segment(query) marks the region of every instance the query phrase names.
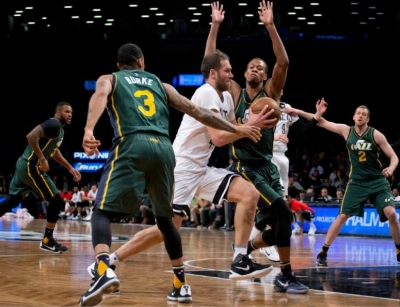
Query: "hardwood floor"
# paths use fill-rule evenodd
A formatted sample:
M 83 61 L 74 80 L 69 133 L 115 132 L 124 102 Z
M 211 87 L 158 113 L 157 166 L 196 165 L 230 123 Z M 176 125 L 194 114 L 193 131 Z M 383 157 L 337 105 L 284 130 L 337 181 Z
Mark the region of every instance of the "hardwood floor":
M 272 285 L 274 278 L 279 272 L 279 264 L 271 262 L 275 268 L 271 273 L 260 279 L 234 282 L 228 279 L 232 255 L 231 244 L 234 232 L 219 230 L 198 230 L 194 228 L 183 228 L 181 232 L 184 249 L 185 266 L 187 279 L 192 288 L 193 300 L 191 304 L 168 302 L 166 296 L 172 286 L 172 275 L 170 263 L 163 244 L 159 244 L 125 261 L 116 268 L 117 275 L 121 281 L 120 294 L 107 295 L 99 306 L 247 306 L 400 306 L 400 267 L 397 263 L 393 241 L 389 238 L 339 236 L 330 248 L 328 258 L 329 268 L 316 268 L 315 259 L 324 241 L 324 235 L 309 236 L 292 236 L 292 266 L 300 280 L 311 288 L 308 294 L 288 294 L 275 292 Z M 89 287 L 91 280 L 86 269 L 95 260 L 91 242 L 91 223 L 60 220 L 57 225 L 55 236 L 58 241 L 68 246 L 69 250 L 63 254 L 52 254 L 39 249 L 39 244 L 45 225 L 45 220 L 28 220 L 18 219 L 6 220 L 0 220 L 0 306 L 77 306 L 80 297 Z M 112 224 L 113 238 L 112 250 L 116 249 L 133 235 L 145 227 L 139 224 Z M 252 254 L 259 263 L 270 263 L 266 257 L 256 251 Z

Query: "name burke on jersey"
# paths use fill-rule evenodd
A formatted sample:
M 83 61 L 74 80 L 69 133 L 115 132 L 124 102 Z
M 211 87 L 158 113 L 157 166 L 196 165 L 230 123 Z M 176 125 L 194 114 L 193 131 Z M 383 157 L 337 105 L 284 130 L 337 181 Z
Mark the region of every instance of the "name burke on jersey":
M 140 84 L 152 86 L 154 81 L 155 80 L 150 79 L 147 77 L 140 77 L 142 78 L 136 77 L 127 76 L 123 78 L 130 84 Z

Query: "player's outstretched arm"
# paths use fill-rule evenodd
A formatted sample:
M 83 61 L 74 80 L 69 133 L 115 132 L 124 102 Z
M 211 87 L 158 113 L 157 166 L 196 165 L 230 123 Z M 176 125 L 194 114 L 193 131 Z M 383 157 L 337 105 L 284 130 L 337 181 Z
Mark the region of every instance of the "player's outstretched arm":
M 191 116 L 200 122 L 207 126 L 220 130 L 222 130 L 236 134 L 239 138 L 246 137 L 251 138 L 255 143 L 259 140 L 261 135 L 259 127 L 251 126 L 237 126 L 229 122 L 224 119 L 219 115 L 208 109 L 200 107 L 191 102 L 189 99 L 179 94 L 174 87 L 169 84 L 163 83 L 166 90 L 167 94 L 168 101 L 171 106 Z

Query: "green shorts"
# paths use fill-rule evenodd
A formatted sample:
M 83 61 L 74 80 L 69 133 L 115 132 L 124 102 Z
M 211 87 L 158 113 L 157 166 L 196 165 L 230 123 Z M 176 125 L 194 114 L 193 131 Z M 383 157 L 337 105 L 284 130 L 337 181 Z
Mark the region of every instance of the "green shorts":
M 280 175 L 276 165 L 272 163 L 272 162 L 260 167 L 256 167 L 253 165 L 246 164 L 242 162 L 234 162 L 230 169 L 238 173 L 245 179 L 253 184 L 259 192 L 260 196 L 258 204 L 256 219 L 258 223 L 263 220 L 267 220 L 269 216 L 268 209 L 270 204 L 274 202 L 277 198 L 283 197 L 282 190 L 282 186 L 280 180 Z
M 113 145 L 103 171 L 98 189 L 95 205 L 103 210 L 125 214 L 129 216 L 138 215 L 141 203 L 141 196 L 145 189 L 149 194 L 153 212 L 155 216 L 166 217 L 173 217 L 172 203 L 174 186 L 174 178 L 175 156 L 170 139 L 162 136 L 146 134 L 133 134 L 128 136 Z
M 364 217 L 364 204 L 369 200 L 375 207 L 380 216 L 380 221 L 384 222 L 388 220 L 383 212 L 384 207 L 389 206 L 395 207 L 393 196 L 388 181 L 384 177 L 371 180 L 360 180 L 352 179 L 348 182 L 339 213 L 346 215 Z
M 39 198 L 49 199 L 53 197 L 59 193 L 58 189 L 51 178 L 45 173 L 40 171 L 38 165 L 31 164 L 26 160 L 21 158 L 17 160 L 15 172 L 9 187 L 9 195 L 20 195 L 21 197 L 25 197 L 27 193 L 32 192 L 36 198 L 41 199 Z

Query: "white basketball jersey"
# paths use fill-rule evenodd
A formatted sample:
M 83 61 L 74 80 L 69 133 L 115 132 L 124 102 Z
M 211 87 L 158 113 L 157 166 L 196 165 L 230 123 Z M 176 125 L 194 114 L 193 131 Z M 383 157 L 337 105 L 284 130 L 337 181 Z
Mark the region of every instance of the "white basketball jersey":
M 285 102 L 280 102 L 281 117 L 279 121 L 277 122 L 275 132 L 274 134 L 277 135 L 283 134 L 287 135 L 289 132 L 289 127 L 295 122 L 300 118 L 297 116 L 292 116 L 288 114 L 284 113 L 284 111 L 283 111 L 285 107 L 291 107 L 290 104 L 284 103 Z M 274 144 L 274 152 L 286 152 L 288 149 L 287 144 L 284 143 L 280 141 L 275 141 Z
M 173 144 L 175 156 L 190 159 L 195 163 L 202 166 L 207 166 L 210 157 L 215 146 L 212 141 L 206 126 L 185 113 Z M 220 113 L 223 118 L 230 122 L 235 120 L 234 108 L 232 96 L 227 92 L 223 92 L 223 102 L 214 88 L 214 87 L 207 83 L 206 83 L 197 89 L 191 99 L 192 102 L 197 105 L 212 110 L 220 110 Z

